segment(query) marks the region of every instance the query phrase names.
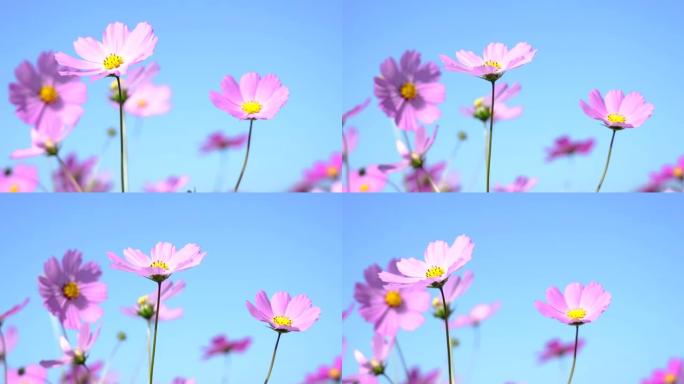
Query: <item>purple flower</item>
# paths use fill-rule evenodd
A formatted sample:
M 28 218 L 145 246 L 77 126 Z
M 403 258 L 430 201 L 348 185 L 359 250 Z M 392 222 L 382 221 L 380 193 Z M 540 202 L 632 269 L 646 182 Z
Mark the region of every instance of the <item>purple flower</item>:
M 500 83 L 495 86 L 495 116 L 494 121 L 508 120 L 516 118 L 522 114 L 523 110 L 522 106 L 510 107 L 504 103 L 508 100 L 517 95 L 521 89 L 521 85 L 517 82 L 510 87 L 505 83 Z M 475 118 L 483 122 L 487 122 L 491 116 L 491 108 L 492 104 L 491 95 L 487 95 L 479 98 L 475 100 L 472 106 L 461 108 L 461 112 L 466 116 Z
M 359 365 L 359 374 L 362 376 L 375 376 L 382 375 L 385 371 L 386 361 L 394 345 L 394 338 L 387 338 L 381 334 L 375 333 L 371 341 L 372 351 L 372 355 L 368 359 L 363 353 L 358 350 L 354 350 L 354 356 Z
M 17 82 L 10 84 L 10 102 L 16 106 L 16 115 L 27 124 L 38 129 L 42 129 L 47 121 L 58 120 L 61 124 L 71 127 L 75 126 L 83 113 L 82 105 L 86 100 L 86 86 L 75 76 L 61 76 L 58 72 L 58 67 L 52 52 L 42 52 L 39 57 L 36 68 L 28 61 L 23 62 L 14 70 Z
M 253 340 L 249 337 L 246 337 L 241 339 L 231 340 L 225 335 L 218 335 L 211 339 L 210 345 L 204 348 L 203 360 L 206 360 L 219 355 L 227 355 L 233 353 L 245 353 L 250 346 Z
M 48 119 L 44 118 L 40 128 L 34 128 L 30 130 L 31 144 L 31 148 L 16 150 L 11 153 L 11 158 L 15 159 L 39 156 L 45 155 L 52 156 L 58 153 L 61 142 L 71 133 L 72 127 L 64 125 L 59 119 L 53 118 Z
M 479 304 L 472 308 L 468 314 L 458 316 L 448 325 L 452 328 L 457 328 L 469 326 L 472 327 L 477 327 L 485 320 L 492 316 L 500 309 L 500 302 L 495 302 L 490 304 Z
M 349 179 L 349 190 L 347 190 L 346 182 L 338 181 L 331 187 L 331 192 L 379 192 L 384 188 L 387 183 L 387 177 L 385 172 L 381 171 L 377 165 L 372 165 L 367 167 L 356 170 L 352 170 Z
M 437 65 L 431 62 L 421 65 L 420 53 L 413 51 L 407 51 L 402 55 L 399 65 L 394 58 L 387 58 L 380 66 L 381 75 L 374 78 L 374 93 L 380 102 L 379 106 L 388 117 L 393 118 L 396 125 L 402 130 L 416 130 L 419 126 L 418 122 L 425 124 L 433 123 L 442 115 L 437 105 L 443 102 L 445 98 L 445 88 L 443 84 L 439 83 L 440 71 Z
M 12 193 L 21 192 L 34 192 L 38 183 L 38 171 L 36 167 L 30 165 L 18 164 L 18 165 L 0 170 L 0 192 L 8 192 Z
M 304 331 L 308 329 L 318 320 L 320 313 L 320 308 L 313 306 L 310 299 L 305 295 L 301 294 L 291 298 L 287 292 L 277 292 L 272 296 L 270 302 L 268 297 L 264 291 L 259 291 L 256 295 L 254 304 L 248 301 L 246 303 L 247 309 L 254 318 L 258 320 L 266 323 L 274 330 L 281 333 Z
M 165 280 L 161 286 L 161 291 L 159 313 L 158 317 L 160 321 L 172 320 L 180 318 L 183 313 L 183 309 L 179 308 L 171 309 L 165 306 L 164 302 L 182 292 L 186 286 L 185 282 L 181 281 L 174 283 L 169 280 Z M 148 295 L 144 295 L 138 298 L 136 306 L 122 308 L 122 312 L 127 315 L 133 317 L 140 317 L 148 321 L 152 320 L 157 310 L 156 306 L 157 298 L 157 291 L 156 289 Z
M 114 252 L 108 252 L 108 257 L 112 263 L 111 267 L 118 270 L 132 272 L 149 279 L 159 282 L 165 280 L 174 273 L 197 266 L 201 263 L 206 253 L 202 252 L 199 246 L 195 244 L 187 244 L 181 249 L 177 251 L 173 244 L 166 242 L 158 242 L 151 251 L 149 256 L 145 254 L 139 249 L 128 248 L 124 249 L 123 253 L 125 260 L 120 259 Z
M 582 155 L 589 155 L 595 144 L 595 140 L 591 138 L 584 140 L 577 140 L 575 141 L 571 140 L 569 136 L 563 135 L 556 139 L 552 147 L 546 149 L 548 155 L 546 159 L 547 162 L 563 157 L 569 157 L 577 154 Z
M 112 184 L 109 175 L 104 173 L 96 173 L 99 160 L 95 155 L 80 162 L 76 153 L 70 153 L 64 160 L 66 170 L 73 176 L 84 192 L 107 192 L 111 190 Z M 72 181 L 69 178 L 63 167 L 59 167 L 52 175 L 54 186 L 56 192 L 77 192 Z
M 38 277 L 40 294 L 48 311 L 59 319 L 66 328 L 77 329 L 81 327 L 83 322 L 94 323 L 102 316 L 104 310 L 99 306 L 107 297 L 107 286 L 103 283 L 98 281 L 102 273 L 99 266 L 94 262 L 82 263 L 82 253 L 77 250 L 68 250 L 64 255 L 60 263 L 55 257 L 51 257 L 44 265 L 44 274 Z
M 95 333 L 91 333 L 90 328 L 88 324 L 82 324 L 77 337 L 77 344 L 74 348 L 64 336 L 60 337 L 60 347 L 64 353 L 63 357 L 57 360 L 44 360 L 40 362 L 40 365 L 45 368 L 50 368 L 63 365 L 81 365 L 85 364 L 90 350 L 98 337 L 100 332 L 99 328 Z
M 544 363 L 552 359 L 559 359 L 564 357 L 564 356 L 573 354 L 575 345 L 574 341 L 566 343 L 564 343 L 559 339 L 552 339 L 546 343 L 543 351 L 539 355 L 539 363 Z M 585 343 L 584 339 L 579 339 L 577 348 L 579 352 L 583 347 Z
M 501 43 L 491 43 L 486 46 L 481 57 L 470 51 L 461 50 L 456 53 L 456 60 L 446 55 L 439 55 L 447 71 L 457 72 L 469 74 L 491 81 L 495 81 L 501 77 L 506 71 L 517 68 L 532 61 L 537 51 L 531 47 L 528 43 L 521 42 L 509 50 L 507 46 Z
M 497 184 L 494 188 L 494 192 L 502 192 L 517 193 L 528 192 L 537 184 L 538 180 L 537 178 L 529 178 L 525 176 L 518 176 L 511 184 L 505 185 L 501 185 Z
M 423 374 L 421 373 L 420 368 L 416 367 L 409 371 L 409 375 L 407 379 L 404 383 L 407 384 L 439 384 L 439 370 L 434 370 L 430 372 Z
M 177 192 L 183 188 L 189 181 L 189 176 L 183 175 L 179 176 L 170 176 L 166 179 L 156 182 L 150 182 L 146 183 L 144 188 L 145 192 L 160 193 L 170 193 Z
M 304 384 L 327 384 L 332 382 L 336 383 L 340 382 L 341 378 L 342 370 L 342 356 L 337 356 L 332 364 L 326 364 L 319 366 L 315 372 L 307 375 L 303 383 Z
M 220 152 L 231 149 L 238 149 L 244 146 L 247 140 L 247 134 L 242 134 L 232 137 L 226 135 L 220 131 L 218 131 L 209 135 L 203 144 L 201 145 L 200 152 L 206 154 L 216 151 Z
M 627 128 L 636 128 L 642 125 L 652 115 L 654 108 L 653 104 L 647 103 L 642 95 L 637 92 L 632 92 L 626 95 L 620 90 L 614 90 L 608 91 L 604 100 L 599 90 L 595 89 L 589 93 L 589 104 L 580 99 L 580 106 L 587 116 L 600 121 L 607 127 L 616 130 Z
M 269 74 L 262 77 L 253 71 L 242 76 L 239 85 L 232 76 L 226 76 L 221 83 L 221 92 L 210 91 L 210 99 L 215 106 L 236 118 L 244 120 L 265 119 L 273 119 L 288 99 L 289 91 L 287 87 L 283 86 L 277 76 L 273 74 Z
M 19 369 L 9 369 L 7 373 L 7 384 L 42 384 L 46 383 L 47 375 L 47 371 L 42 367 L 38 365 L 28 365 L 28 366 L 17 368 Z

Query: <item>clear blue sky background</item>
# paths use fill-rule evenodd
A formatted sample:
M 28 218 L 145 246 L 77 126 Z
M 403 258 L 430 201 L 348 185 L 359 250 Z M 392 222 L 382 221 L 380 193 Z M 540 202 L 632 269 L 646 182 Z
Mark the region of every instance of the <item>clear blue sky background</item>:
M 642 196 L 630 195 L 586 196 L 582 195 L 562 196 L 543 194 L 487 197 L 467 196 L 457 199 L 441 196 L 349 196 L 344 200 L 344 302 L 353 301 L 353 284 L 360 280 L 367 265 L 376 262 L 384 266 L 391 257 L 421 257 L 428 242 L 440 239 L 451 241 L 459 234 L 469 234 L 475 243 L 473 260 L 465 266 L 476 274 L 473 285 L 457 304 L 461 312 L 478 303 L 502 300 L 501 311 L 481 326 L 481 346 L 469 384 L 486 383 L 503 383 L 509 380 L 531 384 L 565 383 L 569 360 L 562 371 L 557 362 L 539 367 L 536 362 L 536 354 L 547 340 L 558 336 L 567 341 L 574 337 L 573 328 L 539 315 L 533 304 L 535 299 L 544 299 L 547 286 L 564 286 L 571 282 L 598 281 L 613 294 L 612 304 L 595 323 L 581 327 L 580 334 L 588 342 L 578 359 L 575 383 L 637 383 L 654 368 L 664 366 L 670 357 L 681 356 L 684 340 L 681 319 L 684 315 L 679 284 L 682 267 L 681 225 L 684 205 L 678 196 Z M 407 359 L 426 368 L 446 367 L 442 324 L 430 317 L 419 331 L 398 335 Z M 356 348 L 369 352 L 372 329 L 356 312 L 343 326 L 349 345 L 346 359 L 353 359 L 351 352 Z M 465 329 L 454 333 L 464 344 L 455 354 L 456 370 L 460 377 L 467 373 L 473 350 L 473 330 Z M 394 356 L 389 369 L 396 376 L 401 370 Z M 353 362 L 344 367 L 349 372 L 357 368 Z
M 113 367 L 122 382 L 131 382 L 132 373 L 145 356 L 145 321 L 122 315 L 119 307 L 135 304 L 138 297 L 153 290 L 155 284 L 139 276 L 111 269 L 105 253 L 112 250 L 120 254 L 125 247 L 136 247 L 148 251 L 157 241 L 166 240 L 181 246 L 188 242 L 197 242 L 208 254 L 200 266 L 177 274 L 174 279 L 187 281 L 186 290 L 168 302 L 169 306 L 185 308 L 183 319 L 160 323 L 155 382 L 168 383 L 176 376 L 195 377 L 199 383 L 220 382 L 223 359 L 201 362 L 201 349 L 215 334 L 225 333 L 234 338 L 252 336 L 255 342 L 246 354 L 233 356 L 231 383 L 254 383 L 265 378 L 276 334 L 251 317 L 245 307 L 245 300 L 252 300 L 258 290 L 263 289 L 270 294 L 278 290 L 307 294 L 322 311 L 320 320 L 305 333 L 283 335 L 272 382 L 290 384 L 300 382 L 306 373 L 333 359 L 340 351 L 341 329 L 341 213 L 339 200 L 318 196 L 270 195 L 235 196 L 231 199 L 215 196 L 130 196 L 125 199 L 100 196 L 13 196 L 0 199 L 0 210 L 7 219 L 0 224 L 0 232 L 4 234 L 4 248 L 0 263 L 4 276 L 0 283 L 0 308 L 7 309 L 27 296 L 31 298 L 29 306 L 5 324 L 19 326 L 20 341 L 8 361 L 14 367 L 60 356 L 58 345 L 54 338 L 49 317 L 39 297 L 37 279 L 46 260 L 53 255 L 60 257 L 69 248 L 79 248 L 86 260 L 98 262 L 104 271 L 102 280 L 109 286 L 109 298 L 105 303 L 102 333 L 92 352 L 93 359 L 108 357 L 114 343 L 116 331 L 124 330 L 129 336 L 116 358 Z M 146 382 L 144 367 L 135 382 Z
M 151 23 L 159 39 L 154 55 L 147 62 L 157 61 L 162 68 L 156 82 L 171 85 L 173 109 L 166 115 L 146 118 L 136 135 L 135 118 L 129 118 L 130 184 L 132 191 L 140 191 L 145 181 L 161 179 L 173 174 L 187 174 L 191 176 L 189 187 L 212 192 L 219 161 L 218 155 L 199 157 L 199 145 L 211 131 L 221 130 L 231 135 L 247 132 L 248 125 L 215 108 L 209 99 L 209 90 L 218 90 L 220 82 L 227 73 L 239 78 L 245 72 L 276 73 L 290 90 L 290 99 L 274 120 L 256 122 L 251 160 L 242 188 L 247 191 L 272 191 L 285 190 L 297 181 L 303 168 L 339 148 L 339 120 L 341 112 L 342 51 L 341 47 L 341 0 L 283 2 L 271 0 L 257 2 L 243 1 L 144 2 L 125 0 L 107 5 L 84 1 L 8 3 L 2 8 L 6 20 L 0 27 L 0 32 L 4 37 L 0 42 L 0 120 L 1 124 L 0 167 L 12 164 L 8 158 L 11 151 L 29 146 L 28 127 L 14 115 L 14 106 L 8 102 L 8 84 L 14 80 L 14 68 L 23 60 L 35 61 L 42 50 L 56 50 L 74 54 L 72 43 L 78 36 L 93 36 L 99 39 L 108 23 L 121 20 L 131 27 L 142 20 Z M 110 80 L 93 82 L 85 78 L 89 92 L 84 115 L 73 133 L 64 143 L 64 152 L 76 151 L 82 156 L 99 155 L 104 142 L 106 128 L 119 125 L 117 112 L 106 99 Z M 103 165 L 118 181 L 118 142 L 112 144 L 105 156 Z M 228 185 L 235 182 L 243 155 L 241 151 L 230 153 L 226 175 Z M 53 159 L 38 158 L 31 162 L 40 166 L 43 181 L 56 165 Z
M 585 0 L 568 2 L 528 1 L 524 3 L 496 0 L 487 3 L 460 1 L 397 2 L 346 0 L 344 10 L 344 108 L 349 108 L 373 94 L 373 77 L 379 74 L 379 64 L 389 56 L 399 58 L 406 49 L 415 49 L 423 54 L 423 60 L 435 61 L 442 67 L 438 54 L 454 55 L 457 50 L 464 49 L 480 53 L 489 42 L 500 41 L 510 46 L 520 41 L 527 41 L 540 50 L 532 63 L 506 74 L 501 81 L 522 83 L 523 91 L 509 104 L 525 106 L 524 116 L 516 120 L 503 122 L 495 126 L 492 182 L 509 183 L 518 175 L 536 176 L 541 180 L 535 191 L 564 191 L 567 179 L 571 179 L 570 190 L 591 191 L 598 183 L 610 138 L 610 131 L 585 115 L 578 106 L 578 99 L 587 98 L 590 89 L 640 91 L 655 107 L 654 116 L 639 129 L 621 132 L 617 135 L 612 166 L 604 186 L 605 191 L 630 191 L 647 180 L 648 173 L 666 163 L 675 161 L 682 153 L 684 133 L 678 125 L 681 106 L 684 101 L 681 90 L 682 80 L 668 69 L 679 67 L 684 58 L 684 51 L 675 48 L 684 30 L 679 16 L 684 10 L 682 2 L 674 0 L 653 2 L 609 0 L 600 2 Z M 442 80 L 447 88 L 446 102 L 441 105 L 440 135 L 427 160 L 435 161 L 446 157 L 454 146 L 457 132 L 464 129 L 471 137 L 457 155 L 456 167 L 462 175 L 466 190 L 484 190 L 484 177 L 475 178 L 483 149 L 482 124 L 460 114 L 460 107 L 489 92 L 489 83 L 464 74 L 443 72 Z M 353 166 L 397 161 L 392 124 L 379 108 L 375 97 L 371 108 L 349 123 L 360 128 L 360 145 L 351 158 Z M 591 156 L 578 158 L 571 166 L 567 160 L 545 165 L 545 149 L 562 133 L 578 138 L 596 137 L 598 145 Z

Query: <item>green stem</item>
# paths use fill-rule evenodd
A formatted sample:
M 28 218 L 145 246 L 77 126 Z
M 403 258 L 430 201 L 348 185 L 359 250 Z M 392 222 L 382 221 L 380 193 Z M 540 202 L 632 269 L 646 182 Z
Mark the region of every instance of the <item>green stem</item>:
M 605 165 L 602 176 L 596 189 L 597 194 L 599 192 L 601 188 L 607 173 L 611 157 L 613 145 L 615 137 L 617 131 L 616 129 L 612 129 L 613 131 L 611 139 L 608 153 Z
M 490 191 L 490 179 L 491 161 L 492 147 L 493 131 L 493 127 L 495 112 L 495 80 L 491 82 L 491 110 L 489 130 L 487 151 L 486 172 L 486 192 L 489 193 Z
M 578 341 L 579 325 L 575 325 L 576 329 L 575 336 L 575 341 L 574 348 L 573 361 L 570 373 L 567 384 L 571 384 L 574 373 L 576 363 L 578 346 Z
M 401 348 L 398 341 L 398 338 L 395 338 L 395 343 L 400 360 L 408 380 L 409 380 L 410 376 L 409 370 Z
M 155 310 L 155 322 L 152 351 L 149 374 L 149 384 L 153 384 L 153 378 L 155 357 L 156 349 L 157 336 L 159 316 L 159 312 L 161 292 L 161 286 L 162 282 L 158 280 L 157 300 Z
M 0 356 L 0 359 L 2 362 L 4 373 L 4 384 L 8 384 L 8 375 L 7 358 L 7 354 L 6 341 L 3 333 L 1 329 L 2 324 L 0 321 L 0 340 L 2 347 L 2 356 Z
M 83 190 L 74 176 L 69 170 L 66 165 L 64 161 L 62 159 L 58 154 L 54 154 L 57 159 L 60 166 L 67 177 L 70 181 L 77 192 L 83 192 Z
M 126 132 L 124 118 L 123 104 L 124 104 L 120 78 L 119 76 L 113 76 L 116 78 L 118 90 L 119 117 L 120 129 L 120 165 L 121 187 L 121 192 L 124 193 L 128 191 L 128 164 L 127 153 Z
M 271 376 L 272 371 L 274 364 L 279 343 L 282 333 L 277 331 L 278 335 L 277 338 L 273 352 L 271 361 L 268 373 L 266 378 L 263 384 L 267 384 Z
M 445 328 L 446 343 L 448 362 L 448 366 L 449 384 L 453 384 L 453 378 L 452 361 L 451 352 L 450 337 L 448 321 L 448 314 L 443 317 Z M 445 309 L 448 308 L 444 293 L 442 285 L 439 288 L 442 300 L 443 305 Z
M 240 174 L 236 184 L 234 188 L 234 192 L 238 192 L 239 187 L 245 171 L 248 162 L 251 144 L 252 132 L 252 130 L 254 119 L 250 119 L 249 131 L 248 135 L 247 146 L 244 160 Z

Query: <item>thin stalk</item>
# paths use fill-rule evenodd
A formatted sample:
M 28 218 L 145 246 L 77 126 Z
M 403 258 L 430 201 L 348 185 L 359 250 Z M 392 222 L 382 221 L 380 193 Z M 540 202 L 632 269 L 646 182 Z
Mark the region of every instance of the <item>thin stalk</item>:
M 153 378 L 155 357 L 158 326 L 159 316 L 159 312 L 161 293 L 161 281 L 157 282 L 158 286 L 157 295 L 157 301 L 155 309 L 155 323 L 152 350 L 151 360 L 149 374 L 149 384 L 153 384 Z
M 67 177 L 70 181 L 77 192 L 83 192 L 83 190 L 74 176 L 69 170 L 65 163 L 62 159 L 58 154 L 54 154 L 57 159 L 60 166 Z
M 273 352 L 271 361 L 268 373 L 264 382 L 264 384 L 267 384 L 271 376 L 272 371 L 274 364 L 279 343 L 282 334 L 281 332 L 277 332 L 278 334 L 277 338 Z
M 579 325 L 575 325 L 576 329 L 575 336 L 575 341 L 573 357 L 573 361 L 570 373 L 567 384 L 571 384 L 574 373 L 576 362 L 578 346 L 578 341 Z
M 395 346 L 397 347 L 397 351 L 400 358 L 401 363 L 406 375 L 407 379 L 407 381 L 410 377 L 408 367 L 401 348 L 398 341 L 398 338 L 395 338 Z
M 234 188 L 234 192 L 238 192 L 239 187 L 245 171 L 248 162 L 251 144 L 252 132 L 252 130 L 254 119 L 250 119 L 249 131 L 248 136 L 247 146 L 244 160 L 240 174 L 236 184 Z
M 148 370 L 149 370 L 151 362 L 151 339 L 152 333 L 151 328 L 152 330 L 152 325 L 150 321 L 148 319 L 147 324 L 147 346 L 146 344 L 147 350 L 147 362 Z
M 1 327 L 1 322 L 0 325 L 0 342 L 2 346 L 2 350 L 3 354 L 0 359 L 2 362 L 4 374 L 4 384 L 8 384 L 8 375 L 7 358 L 7 354 L 6 341 L 3 333 Z
M 605 165 L 602 176 L 596 189 L 597 194 L 599 192 L 601 188 L 607 173 L 611 157 L 613 145 L 615 137 L 617 131 L 616 129 L 612 129 L 613 131 L 611 139 L 608 153 Z
M 343 163 L 345 168 L 346 180 L 346 191 L 350 193 L 350 172 L 349 157 L 348 159 L 349 154 L 348 145 L 346 137 L 344 130 L 344 125 L 342 128 L 342 137 L 343 151 L 342 155 Z
M 492 147 L 493 131 L 493 127 L 495 112 L 495 81 L 491 81 L 491 114 L 489 120 L 490 120 L 488 140 L 487 150 L 486 171 L 486 192 L 489 193 L 490 191 L 490 179 L 491 161 Z
M 222 384 L 228 384 L 229 380 L 229 375 L 230 355 L 225 353 L 222 380 Z
M 224 183 L 223 180 L 223 176 L 225 172 L 225 168 L 227 160 L 227 150 L 220 151 L 219 165 L 214 185 L 214 191 L 219 193 Z
M 385 373 L 382 374 L 382 375 L 390 384 L 394 384 L 390 377 Z
M 100 384 L 104 384 L 106 379 L 107 374 L 109 370 L 111 363 L 119 348 L 121 344 L 121 341 L 117 339 L 117 342 L 113 348 L 105 365 L 100 378 L 99 382 Z
M 118 90 L 119 108 L 120 137 L 120 165 L 121 187 L 121 192 L 124 193 L 128 191 L 128 163 L 127 152 L 126 131 L 125 127 L 123 105 L 121 84 L 119 76 L 113 76 L 116 78 Z
M 450 337 L 448 321 L 448 316 L 444 316 L 445 333 L 446 339 L 446 346 L 447 350 L 448 364 L 449 384 L 453 384 L 453 380 L 452 359 L 451 354 Z M 444 308 L 448 308 L 443 289 L 444 288 L 440 286 L 439 288 Z

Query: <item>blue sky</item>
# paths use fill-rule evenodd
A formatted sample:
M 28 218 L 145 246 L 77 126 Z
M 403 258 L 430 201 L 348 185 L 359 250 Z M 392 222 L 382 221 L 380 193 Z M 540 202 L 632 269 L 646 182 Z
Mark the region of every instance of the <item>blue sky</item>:
M 145 321 L 122 315 L 120 307 L 135 304 L 138 297 L 153 290 L 153 283 L 136 275 L 111 269 L 106 256 L 107 251 L 121 252 L 125 247 L 137 247 L 147 252 L 158 241 L 169 241 L 179 246 L 192 242 L 199 244 L 207 254 L 202 265 L 172 277 L 187 282 L 186 290 L 168 302 L 170 307 L 183 307 L 186 315 L 181 319 L 160 324 L 155 377 L 156 382 L 166 383 L 176 376 L 195 377 L 199 383 L 219 382 L 223 365 L 221 359 L 205 362 L 200 361 L 201 349 L 215 334 L 226 333 L 233 338 L 253 336 L 253 345 L 246 354 L 232 357 L 231 383 L 254 383 L 265 378 L 276 334 L 249 315 L 244 305 L 262 288 L 270 294 L 278 290 L 307 294 L 322 311 L 320 320 L 306 332 L 283 335 L 271 383 L 293 384 L 303 379 L 304 374 L 333 359 L 340 351 L 341 327 L 341 205 L 338 200 L 319 196 L 255 195 L 227 199 L 217 196 L 130 196 L 125 199 L 100 196 L 52 196 L 42 195 L 0 199 L 0 209 L 7 219 L 0 224 L 0 232 L 6 234 L 0 268 L 5 273 L 0 282 L 0 308 L 7 309 L 28 296 L 32 300 L 27 308 L 5 323 L 19 327 L 20 339 L 15 351 L 9 356 L 9 364 L 14 367 L 60 356 L 49 318 L 39 297 L 37 280 L 44 262 L 52 255 L 60 257 L 67 249 L 76 248 L 82 251 L 85 259 L 99 263 L 103 271 L 102 279 L 109 287 L 109 297 L 103 306 L 102 333 L 92 352 L 94 360 L 108 356 L 114 344 L 116 331 L 125 331 L 129 338 L 119 351 L 112 368 L 123 382 L 130 382 L 135 369 L 145 357 Z M 144 367 L 135 382 L 146 382 Z
M 522 91 L 509 105 L 524 105 L 524 115 L 517 120 L 502 122 L 495 127 L 492 180 L 496 183 L 509 183 L 518 175 L 534 176 L 540 179 L 535 191 L 592 191 L 598 182 L 610 139 L 610 131 L 584 115 L 578 105 L 578 99 L 587 98 L 590 89 L 640 91 L 655 107 L 654 116 L 640 128 L 618 133 L 611 166 L 603 191 L 629 191 L 646 182 L 649 172 L 658 169 L 664 163 L 672 163 L 681 155 L 684 133 L 677 124 L 683 99 L 680 79 L 667 68 L 678 67 L 684 59 L 684 51 L 673 48 L 684 31 L 680 18 L 684 4 L 674 0 L 651 2 L 610 0 L 597 2 L 586 0 L 566 2 L 531 1 L 524 3 L 497 0 L 486 3 L 459 1 L 395 2 L 347 0 L 344 9 L 344 108 L 349 108 L 373 94 L 373 77 L 379 74 L 379 64 L 389 56 L 399 58 L 406 49 L 415 49 L 422 53 L 423 59 L 437 62 L 441 66 L 438 54 L 454 55 L 457 50 L 464 49 L 480 53 L 489 42 L 500 41 L 510 46 L 520 41 L 527 41 L 539 50 L 531 64 L 506 74 L 501 81 L 522 83 Z M 440 133 L 428 160 L 436 161 L 447 157 L 456 142 L 455 137 L 459 130 L 465 130 L 471 138 L 459 149 L 455 163 L 467 191 L 484 191 L 481 162 L 483 143 L 482 124 L 461 114 L 459 108 L 488 93 L 489 83 L 464 74 L 443 72 L 442 81 L 447 87 L 446 100 L 441 106 Z M 397 160 L 392 124 L 379 108 L 374 97 L 371 107 L 349 123 L 360 129 L 360 145 L 350 158 L 354 167 Z M 545 149 L 562 133 L 580 139 L 595 137 L 598 145 L 590 156 L 578 158 L 572 164 L 566 160 L 545 165 Z
M 271 0 L 257 2 L 245 1 L 144 2 L 125 0 L 110 6 L 83 1 L 60 3 L 11 3 L 4 7 L 5 22 L 0 26 L 2 59 L 0 63 L 0 119 L 3 139 L 0 145 L 1 167 L 12 164 L 8 157 L 11 151 L 29 146 L 28 127 L 16 117 L 8 98 L 8 84 L 14 81 L 14 68 L 23 60 L 35 61 L 42 50 L 56 50 L 74 54 L 72 43 L 78 36 L 93 36 L 99 39 L 108 23 L 120 20 L 132 27 L 143 20 L 151 23 L 159 39 L 154 55 L 147 62 L 157 61 L 162 68 L 156 83 L 170 85 L 173 91 L 171 111 L 166 115 L 147 118 L 137 130 L 135 118 L 129 117 L 130 190 L 139 192 L 146 181 L 161 179 L 173 174 L 187 174 L 191 176 L 190 188 L 212 192 L 219 163 L 218 155 L 199 157 L 199 145 L 209 133 L 219 130 L 231 135 L 247 132 L 248 125 L 215 108 L 209 99 L 209 90 L 218 90 L 220 82 L 227 73 L 238 78 L 245 72 L 275 73 L 290 90 L 290 99 L 274 120 L 256 122 L 251 160 L 241 188 L 246 191 L 283 191 L 297 181 L 303 168 L 339 148 L 339 119 L 341 112 L 342 53 L 341 48 L 341 1 L 304 1 L 287 3 Z M 110 82 L 84 80 L 88 85 L 88 99 L 82 119 L 64 145 L 64 154 L 75 150 L 82 156 L 100 155 L 106 138 L 105 129 L 118 125 L 118 113 L 106 99 Z M 243 155 L 242 151 L 229 153 L 225 190 L 236 181 Z M 113 173 L 114 179 L 118 181 L 118 142 L 114 142 L 105 154 L 102 168 Z M 39 165 L 45 185 L 50 170 L 56 167 L 54 159 L 37 158 L 30 162 Z
M 461 377 L 470 375 L 469 383 L 503 383 L 509 380 L 531 384 L 562 382 L 567 379 L 569 361 L 560 369 L 558 362 L 540 366 L 536 362 L 536 354 L 548 340 L 557 336 L 568 342 L 574 337 L 573 328 L 539 314 L 533 304 L 536 299 L 544 299 L 547 287 L 554 285 L 562 287 L 571 282 L 599 282 L 614 296 L 611 305 L 596 322 L 580 328 L 580 334 L 588 343 L 579 357 L 574 383 L 637 383 L 655 368 L 664 366 L 670 357 L 681 356 L 684 335 L 680 322 L 684 312 L 678 291 L 682 268 L 681 226 L 684 204 L 677 196 L 600 195 L 530 195 L 464 196 L 458 199 L 445 196 L 346 196 L 343 206 L 344 214 L 344 303 L 353 301 L 353 285 L 362 278 L 362 271 L 373 262 L 384 266 L 393 257 L 422 257 L 426 245 L 433 240 L 452 240 L 460 234 L 470 235 L 475 244 L 473 259 L 465 267 L 476 274 L 472 287 L 457 303 L 457 313 L 483 302 L 501 301 L 501 311 L 481 326 L 481 344 L 472 372 L 473 330 L 465 329 L 454 333 L 464 343 L 455 354 L 456 373 Z M 446 368 L 442 324 L 428 316 L 424 325 L 415 332 L 398 334 L 408 362 L 430 368 Z M 356 312 L 343 324 L 349 347 L 346 359 L 352 359 L 353 349 L 369 352 L 372 328 Z M 394 355 L 388 368 L 395 377 L 400 377 L 400 367 Z M 344 367 L 348 372 L 355 371 L 357 366 L 352 362 Z

